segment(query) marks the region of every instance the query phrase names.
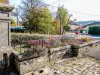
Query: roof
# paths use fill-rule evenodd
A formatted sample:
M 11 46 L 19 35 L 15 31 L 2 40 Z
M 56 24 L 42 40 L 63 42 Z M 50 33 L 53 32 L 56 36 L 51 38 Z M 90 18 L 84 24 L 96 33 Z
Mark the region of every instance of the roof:
M 70 20 L 69 24 L 72 25 L 77 25 L 78 27 L 78 24 L 73 21 Z
M 95 22 L 91 20 L 89 21 L 80 21 L 76 23 L 83 26 L 86 25 L 93 23 Z
M 100 25 L 100 21 L 95 21 L 91 23 L 83 26 L 83 28 L 87 27 L 88 26 Z
M 74 30 L 83 30 L 83 28 L 82 27 L 78 27 Z

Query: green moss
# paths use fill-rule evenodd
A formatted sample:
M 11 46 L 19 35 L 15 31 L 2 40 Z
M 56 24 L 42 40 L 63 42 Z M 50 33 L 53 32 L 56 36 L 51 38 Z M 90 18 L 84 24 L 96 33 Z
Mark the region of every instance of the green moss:
M 8 11 L 13 10 L 13 7 L 10 7 L 2 6 L 4 7 L 0 7 L 0 10 L 10 10 Z

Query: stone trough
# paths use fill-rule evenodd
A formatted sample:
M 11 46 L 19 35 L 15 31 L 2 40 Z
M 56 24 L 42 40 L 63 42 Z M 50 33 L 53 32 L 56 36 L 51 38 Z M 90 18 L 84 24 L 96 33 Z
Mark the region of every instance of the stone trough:
M 23 75 L 30 72 L 33 72 L 43 67 L 44 66 L 51 64 L 54 64 L 57 60 L 62 59 L 63 59 L 63 57 L 68 55 L 65 53 L 71 50 L 70 46 L 63 46 L 65 47 L 54 48 L 50 49 L 51 54 L 49 55 L 51 56 L 46 55 L 38 57 L 29 58 L 27 59 L 21 57 L 23 56 L 14 54 L 13 53 L 14 61 L 13 61 L 15 65 L 14 67 L 18 72 L 20 75 Z M 100 41 L 94 41 L 92 42 L 88 42 L 90 43 L 83 44 L 79 46 L 75 45 L 79 48 L 73 48 L 77 50 L 75 51 L 78 51 L 78 57 L 80 57 L 84 54 L 85 55 L 89 55 L 86 53 L 90 52 L 94 47 L 94 49 L 99 46 L 100 46 Z M 64 59 L 65 59 L 69 58 L 67 57 L 65 58 Z

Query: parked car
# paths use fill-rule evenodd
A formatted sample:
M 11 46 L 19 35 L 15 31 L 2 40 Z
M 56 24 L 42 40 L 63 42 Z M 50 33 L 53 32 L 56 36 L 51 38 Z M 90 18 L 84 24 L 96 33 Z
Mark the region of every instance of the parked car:
M 12 26 L 11 28 L 11 32 L 22 32 L 22 34 L 25 30 L 24 26 Z

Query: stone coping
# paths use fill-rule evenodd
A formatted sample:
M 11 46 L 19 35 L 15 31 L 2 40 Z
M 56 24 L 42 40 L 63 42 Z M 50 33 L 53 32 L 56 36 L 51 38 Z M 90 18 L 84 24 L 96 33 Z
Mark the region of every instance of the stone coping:
M 62 49 L 66 49 L 70 48 L 70 45 L 67 45 L 65 46 L 54 48 L 49 49 L 52 51 L 57 51 Z
M 79 48 L 86 47 L 84 46 L 89 46 L 100 42 L 100 40 L 95 40 L 97 41 L 91 41 L 93 42 L 86 43 L 79 45 Z
M 35 56 L 37 57 L 31 56 L 32 57 L 23 58 L 21 54 L 17 54 L 19 55 L 13 53 L 14 58 L 18 60 L 19 62 L 27 60 L 37 58 L 42 56 Z
M 0 10 L 11 11 L 15 8 L 14 7 L 8 4 L 2 3 L 0 3 Z
M 0 21 L 5 21 L 6 20 L 7 22 L 10 21 L 11 18 L 10 17 L 7 17 L 5 18 L 5 17 L 2 17 L 2 15 L 0 16 Z M 2 18 L 1 17 L 2 17 Z
M 93 41 L 86 43 L 78 45 L 79 48 L 92 45 L 100 42 L 100 40 L 95 40 L 97 41 Z M 69 49 L 70 47 L 70 45 L 65 45 L 67 46 L 57 47 L 59 48 L 55 48 L 49 49 L 52 51 L 57 51 L 63 49 Z M 76 46 L 77 46 L 77 45 L 76 44 Z
M 24 58 L 21 54 L 17 54 L 13 53 L 15 58 L 20 62 L 22 61 L 31 59 L 40 57 L 42 56 L 33 56 L 29 57 L 25 58 L 27 57 Z M 52 48 L 50 49 L 51 55 L 54 53 L 56 53 L 60 51 L 64 51 L 66 49 L 70 49 L 70 45 L 65 46 L 56 48 Z

